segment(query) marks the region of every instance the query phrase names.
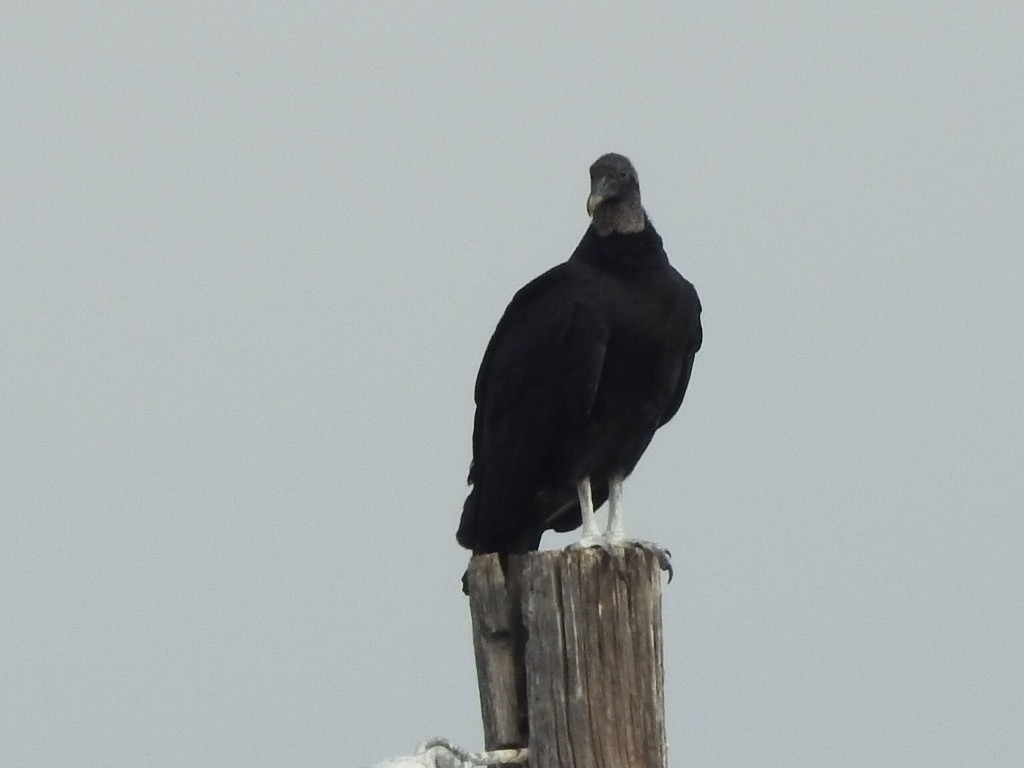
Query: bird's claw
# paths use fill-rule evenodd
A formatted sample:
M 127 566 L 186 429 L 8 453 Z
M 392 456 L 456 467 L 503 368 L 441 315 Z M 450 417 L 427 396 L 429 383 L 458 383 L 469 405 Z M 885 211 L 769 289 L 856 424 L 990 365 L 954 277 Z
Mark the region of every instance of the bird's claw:
M 667 572 L 667 583 L 671 583 L 674 573 L 674 571 L 671 560 L 671 553 L 668 549 L 654 543 L 646 541 L 634 541 L 634 545 L 650 553 L 656 558 L 661 570 Z
M 664 571 L 668 573 L 667 583 L 671 583 L 674 573 L 674 571 L 671 560 L 671 552 L 666 548 L 652 542 L 640 540 L 626 540 L 611 541 L 613 546 L 633 546 L 649 553 L 655 557 L 662 571 Z
M 585 535 L 577 542 L 566 548 L 572 550 L 595 548 L 600 548 L 615 560 L 615 555 L 628 546 L 634 546 L 653 555 L 656 559 L 662 571 L 668 572 L 667 583 L 671 583 L 674 573 L 669 550 L 652 542 L 639 540 L 617 539 L 601 535 Z

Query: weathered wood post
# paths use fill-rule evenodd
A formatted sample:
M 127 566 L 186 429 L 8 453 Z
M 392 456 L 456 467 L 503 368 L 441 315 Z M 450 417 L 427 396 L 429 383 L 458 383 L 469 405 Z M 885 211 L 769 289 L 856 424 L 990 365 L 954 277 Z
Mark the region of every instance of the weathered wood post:
M 486 749 L 528 745 L 531 768 L 592 768 L 600 765 L 621 768 L 665 768 L 667 762 L 664 720 L 663 665 L 661 610 L 661 571 L 655 556 L 632 546 L 613 556 L 600 549 L 540 552 L 511 558 L 504 574 L 495 555 L 475 557 L 469 564 L 468 583 Z

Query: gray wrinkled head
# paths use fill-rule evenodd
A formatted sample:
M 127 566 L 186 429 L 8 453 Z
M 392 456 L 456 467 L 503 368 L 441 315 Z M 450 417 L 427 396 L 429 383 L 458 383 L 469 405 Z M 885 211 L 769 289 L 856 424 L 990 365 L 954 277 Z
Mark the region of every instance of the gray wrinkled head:
M 592 216 L 595 229 L 602 236 L 612 232 L 633 233 L 641 231 L 644 226 L 644 213 L 641 203 L 638 177 L 635 169 L 629 159 L 616 153 L 608 153 L 598 158 L 590 167 L 591 190 L 587 200 L 587 212 Z

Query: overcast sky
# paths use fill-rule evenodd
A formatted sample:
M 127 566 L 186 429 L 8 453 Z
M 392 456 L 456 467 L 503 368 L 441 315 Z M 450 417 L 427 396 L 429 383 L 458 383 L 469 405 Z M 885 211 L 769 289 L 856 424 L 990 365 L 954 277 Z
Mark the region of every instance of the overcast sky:
M 699 288 L 706 336 L 681 413 L 658 435 L 625 488 L 629 533 L 671 547 L 678 576 L 664 596 L 670 765 L 727 768 L 814 766 L 1022 766 L 1024 761 L 1024 15 L 1021 3 L 754 4 L 730 3 L 507 5 L 488 3 L 214 3 L 21 3 L 6 9 L 0 34 L 0 182 L 0 764 L 7 766 L 366 766 L 439 734 L 476 749 L 482 740 L 466 603 L 458 584 L 467 556 L 454 542 L 470 451 L 473 377 L 489 335 L 515 289 L 570 254 L 586 226 L 587 165 L 607 150 L 629 154 L 639 171 L 645 203 L 677 268 Z

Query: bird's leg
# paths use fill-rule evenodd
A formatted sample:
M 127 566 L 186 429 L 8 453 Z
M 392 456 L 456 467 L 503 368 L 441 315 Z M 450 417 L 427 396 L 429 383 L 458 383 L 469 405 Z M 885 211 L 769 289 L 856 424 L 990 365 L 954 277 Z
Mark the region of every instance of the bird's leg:
M 614 475 L 609 478 L 609 512 L 608 525 L 605 536 L 612 544 L 620 544 L 625 541 L 622 505 L 621 502 L 623 479 L 622 475 Z
M 605 536 L 599 530 L 594 509 L 590 477 L 585 477 L 577 483 L 577 490 L 582 519 L 582 536 L 576 547 L 604 546 L 606 542 Z
M 615 475 L 609 478 L 609 519 L 605 539 L 610 545 L 618 547 L 627 546 L 636 546 L 656 556 L 661 569 L 668 572 L 668 582 L 672 580 L 673 572 L 671 561 L 671 553 L 666 549 L 652 542 L 626 539 L 624 533 L 623 511 L 621 500 L 624 477 L 620 475 Z

